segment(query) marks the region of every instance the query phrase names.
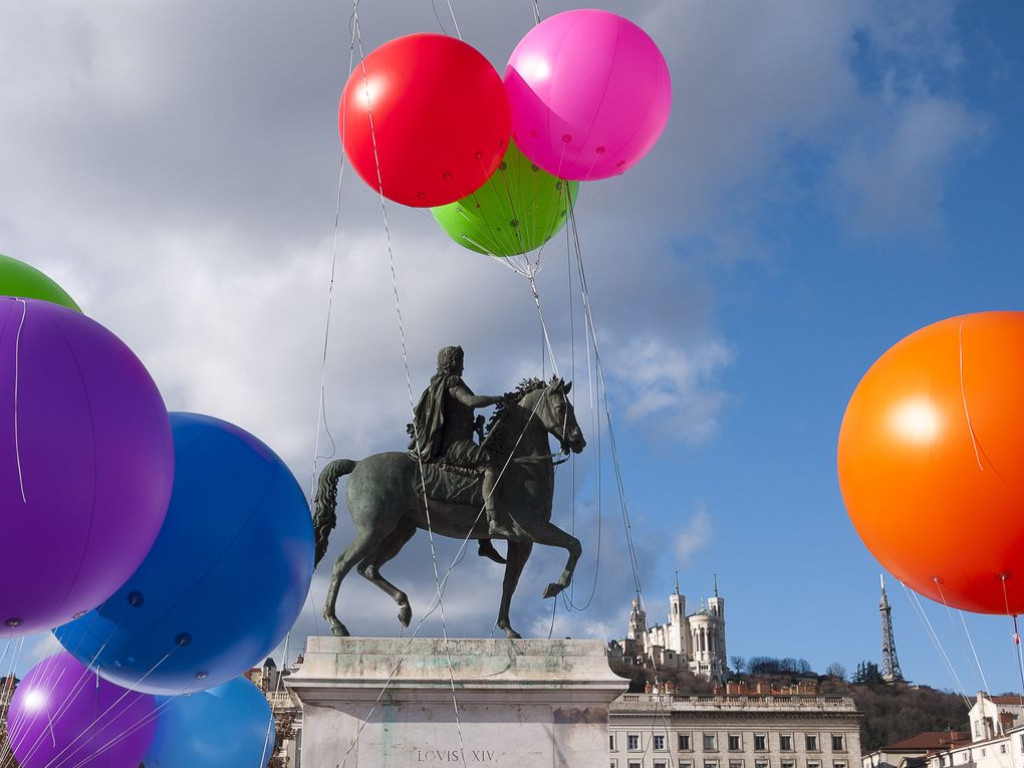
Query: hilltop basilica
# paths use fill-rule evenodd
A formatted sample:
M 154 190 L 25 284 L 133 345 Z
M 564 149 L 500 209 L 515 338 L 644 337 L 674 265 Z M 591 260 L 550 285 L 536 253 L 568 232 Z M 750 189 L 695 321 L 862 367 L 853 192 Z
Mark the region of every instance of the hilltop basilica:
M 674 594 L 669 595 L 668 623 L 648 626 L 646 612 L 638 599 L 634 597 L 626 639 L 609 643 L 611 656 L 621 656 L 624 661 L 640 666 L 650 666 L 656 669 L 674 669 L 687 668 L 695 675 L 720 683 L 725 681 L 728 673 L 726 650 L 724 600 L 718 593 L 717 577 L 715 577 L 714 595 L 701 603 L 701 608 L 693 614 L 686 615 L 686 597 L 680 594 L 677 576 Z

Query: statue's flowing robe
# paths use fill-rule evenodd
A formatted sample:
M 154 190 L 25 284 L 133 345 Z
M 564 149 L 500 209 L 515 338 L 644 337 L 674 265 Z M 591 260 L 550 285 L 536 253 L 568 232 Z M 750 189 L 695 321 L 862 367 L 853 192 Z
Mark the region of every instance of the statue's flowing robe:
M 450 388 L 462 382 L 458 375 L 450 373 L 437 373 L 431 379 L 414 410 L 415 432 L 412 432 L 413 424 L 409 425 L 412 438 L 409 448 L 412 457 L 424 463 L 430 463 L 441 458 L 444 452 L 445 396 Z

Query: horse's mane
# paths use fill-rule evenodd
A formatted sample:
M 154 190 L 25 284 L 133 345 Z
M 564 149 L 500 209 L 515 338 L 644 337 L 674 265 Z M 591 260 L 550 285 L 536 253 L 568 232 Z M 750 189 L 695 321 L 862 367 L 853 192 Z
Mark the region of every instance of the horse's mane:
M 486 426 L 486 436 L 488 443 L 488 448 L 494 453 L 504 453 L 505 447 L 502 442 L 503 432 L 501 428 L 510 407 L 510 403 L 519 404 L 525 396 L 531 392 L 545 388 L 547 384 L 541 379 L 533 377 L 523 379 L 509 395 L 508 399 L 498 403 Z

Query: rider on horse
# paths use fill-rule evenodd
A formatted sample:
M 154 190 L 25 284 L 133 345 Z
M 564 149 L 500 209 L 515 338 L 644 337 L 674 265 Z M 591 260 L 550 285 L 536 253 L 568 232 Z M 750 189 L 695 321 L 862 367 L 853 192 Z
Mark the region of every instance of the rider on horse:
M 435 463 L 482 473 L 482 490 L 490 535 L 515 540 L 516 536 L 508 516 L 497 509 L 494 497 L 498 471 L 486 447 L 473 440 L 475 426 L 474 409 L 500 404 L 507 396 L 475 395 L 462 379 L 464 364 L 464 350 L 459 346 L 447 346 L 438 351 L 437 368 L 414 411 L 415 425 L 409 424 L 410 433 L 413 437 L 409 448 L 411 456 L 424 464 Z

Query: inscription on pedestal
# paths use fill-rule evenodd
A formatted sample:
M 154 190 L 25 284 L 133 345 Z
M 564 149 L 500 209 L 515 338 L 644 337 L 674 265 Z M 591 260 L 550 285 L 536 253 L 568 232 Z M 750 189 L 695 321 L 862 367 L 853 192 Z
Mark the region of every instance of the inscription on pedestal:
M 497 749 L 453 749 L 423 748 L 415 750 L 417 763 L 435 764 L 440 763 L 483 763 L 494 764 L 499 762 Z

